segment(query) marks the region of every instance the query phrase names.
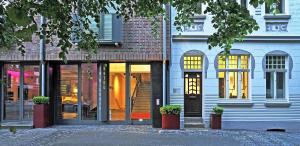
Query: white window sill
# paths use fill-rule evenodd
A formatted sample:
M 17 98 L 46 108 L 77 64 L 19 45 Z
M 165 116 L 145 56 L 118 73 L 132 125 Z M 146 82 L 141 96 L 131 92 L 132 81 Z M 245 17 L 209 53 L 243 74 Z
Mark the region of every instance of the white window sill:
M 285 100 L 280 99 L 278 100 L 273 99 L 275 100 L 267 100 L 265 104 L 266 107 L 290 107 L 291 105 L 291 103 L 284 99 Z
M 249 107 L 253 106 L 254 103 L 250 100 L 248 99 L 222 99 L 220 100 L 219 100 L 217 104 L 220 106 L 232 106 L 245 107 Z
M 266 14 L 264 17 L 264 18 L 266 21 L 267 22 L 288 22 L 291 17 L 291 15 L 283 14 L 275 14 L 277 15 L 270 14 Z

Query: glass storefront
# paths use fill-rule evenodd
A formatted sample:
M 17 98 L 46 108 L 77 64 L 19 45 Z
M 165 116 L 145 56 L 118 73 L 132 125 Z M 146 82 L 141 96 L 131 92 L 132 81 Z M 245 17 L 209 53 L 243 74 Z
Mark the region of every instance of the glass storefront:
M 110 63 L 109 66 L 109 120 L 112 121 L 124 121 L 126 118 L 126 73 L 126 64 L 124 63 Z
M 81 84 L 82 92 L 82 97 L 81 95 L 82 102 L 81 111 L 83 120 L 96 120 L 97 118 L 97 100 L 97 83 L 98 79 L 97 72 L 97 64 L 93 63 L 94 64 L 83 64 L 81 65 L 82 73 L 82 86 Z
M 64 119 L 77 119 L 78 115 L 77 108 L 78 110 L 78 65 L 61 65 L 60 68 L 60 87 L 61 109 L 60 113 L 63 120 Z
M 3 92 L 4 90 L 3 96 L 4 100 L 3 105 L 3 120 L 11 121 L 22 120 L 32 120 L 33 110 L 33 100 L 32 102 L 33 97 L 39 95 L 39 65 L 30 65 L 10 64 L 4 64 L 3 85 Z
M 142 121 L 143 120 L 147 120 L 151 119 L 151 95 L 152 91 L 151 86 L 151 74 L 150 65 L 131 65 L 130 68 L 130 74 L 131 72 L 130 79 L 130 89 L 131 109 L 131 120 L 138 120 Z

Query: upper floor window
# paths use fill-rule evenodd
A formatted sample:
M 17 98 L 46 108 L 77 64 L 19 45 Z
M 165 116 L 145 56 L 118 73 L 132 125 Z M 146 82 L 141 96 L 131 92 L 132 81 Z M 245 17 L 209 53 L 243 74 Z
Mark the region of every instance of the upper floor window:
M 113 43 L 117 42 L 121 42 L 122 26 L 122 20 L 119 18 L 118 18 L 116 14 L 110 13 L 108 14 L 100 14 L 100 24 L 98 27 L 96 22 L 93 17 L 88 17 L 88 18 L 90 22 L 89 29 L 95 33 L 96 35 L 97 40 L 100 42 L 113 42 Z M 75 36 L 75 34 L 73 34 L 72 39 L 74 42 L 78 42 L 80 39 L 80 38 Z M 78 17 L 80 16 L 74 16 L 74 21 L 78 21 Z
M 249 71 L 250 73 L 249 64 L 249 60 L 250 56 L 248 55 L 228 55 L 230 56 L 219 55 L 218 58 L 218 68 L 219 88 L 219 96 L 220 98 L 233 99 L 248 99 L 249 97 Z
M 247 8 L 247 0 L 240 0 L 240 5 L 246 8 Z
M 277 0 L 272 4 L 271 5 L 265 4 L 265 13 L 267 14 L 271 14 L 274 12 L 270 11 L 273 9 L 276 10 L 276 13 L 283 14 L 285 13 L 285 0 Z

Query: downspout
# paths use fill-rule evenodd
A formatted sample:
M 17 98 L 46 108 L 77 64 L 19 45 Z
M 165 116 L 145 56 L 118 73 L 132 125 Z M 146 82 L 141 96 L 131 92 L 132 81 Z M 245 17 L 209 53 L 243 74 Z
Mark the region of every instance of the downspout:
M 41 96 L 45 96 L 45 37 L 43 24 L 45 24 L 45 20 L 44 16 L 41 16 L 40 19 L 40 23 L 41 23 L 40 27 L 41 31 L 40 44 L 39 43 L 40 47 L 39 53 L 40 57 L 39 59 L 40 59 L 40 88 L 41 88 L 40 93 Z
M 167 62 L 166 58 L 168 57 L 166 55 L 167 51 L 166 53 L 167 45 L 167 41 L 166 28 L 167 30 L 166 25 L 166 17 L 164 14 L 163 19 L 163 56 L 162 54 L 163 60 L 163 106 L 167 105 L 166 104 L 166 60 Z M 163 5 L 163 9 L 166 10 L 166 5 Z

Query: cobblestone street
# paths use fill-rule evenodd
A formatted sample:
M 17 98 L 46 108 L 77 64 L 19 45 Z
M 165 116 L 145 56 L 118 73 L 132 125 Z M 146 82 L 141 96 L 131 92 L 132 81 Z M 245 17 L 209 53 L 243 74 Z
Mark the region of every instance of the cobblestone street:
M 300 133 L 269 132 L 261 131 L 240 131 L 218 130 L 196 129 L 177 130 L 165 131 L 167 130 L 154 129 L 149 126 L 141 126 L 109 125 L 102 126 L 56 126 L 44 129 L 18 129 L 16 134 L 11 133 L 8 129 L 0 129 L 0 146 L 18 146 L 53 145 L 57 146 L 66 145 L 78 146 L 85 145 L 103 145 L 107 146 L 112 145 L 136 145 L 149 146 L 158 145 L 169 146 L 167 145 L 184 146 L 200 145 L 207 146 L 233 146 L 237 145 L 254 146 L 300 146 Z

